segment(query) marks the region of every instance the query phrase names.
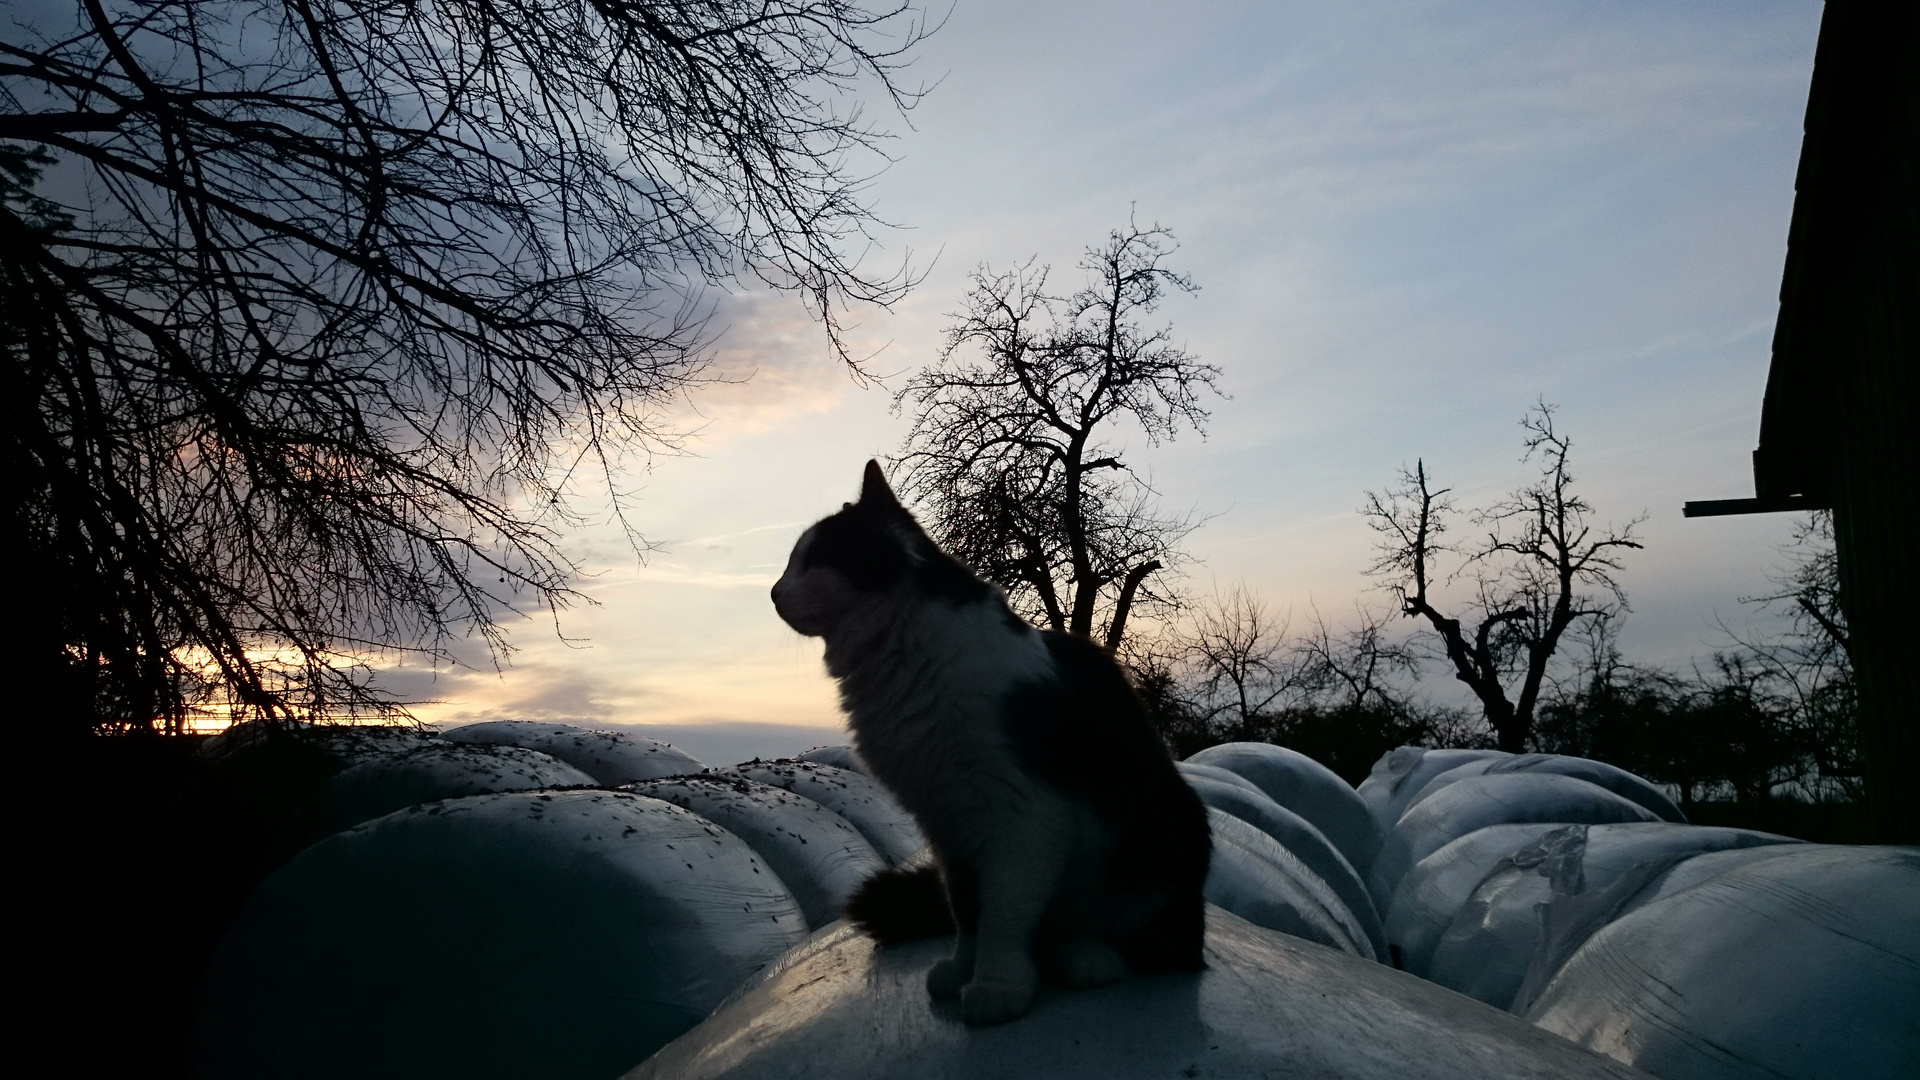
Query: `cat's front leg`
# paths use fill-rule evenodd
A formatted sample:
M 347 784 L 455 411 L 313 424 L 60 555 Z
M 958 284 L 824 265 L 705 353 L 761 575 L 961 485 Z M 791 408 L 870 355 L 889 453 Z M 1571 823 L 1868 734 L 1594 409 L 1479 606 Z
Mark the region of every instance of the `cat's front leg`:
M 956 937 L 955 951 L 951 957 L 937 962 L 928 972 L 927 986 L 932 998 L 943 1000 L 958 997 L 968 982 L 972 979 L 976 962 L 976 935 L 962 930 Z
M 1072 840 L 1069 817 L 1057 807 L 1035 807 L 1007 829 L 980 868 L 980 914 L 972 978 L 961 991 L 962 1017 L 970 1025 L 991 1025 L 1015 1019 L 1030 1009 L 1038 982 L 1038 972 L 1032 952 L 1032 936 L 1056 889 Z

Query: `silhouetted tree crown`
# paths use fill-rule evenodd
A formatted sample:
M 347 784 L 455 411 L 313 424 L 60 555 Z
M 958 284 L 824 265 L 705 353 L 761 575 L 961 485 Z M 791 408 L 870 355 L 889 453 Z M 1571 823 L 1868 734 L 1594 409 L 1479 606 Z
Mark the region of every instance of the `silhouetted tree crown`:
M 1526 748 L 1550 665 L 1568 630 L 1578 624 L 1604 622 L 1626 611 L 1626 597 L 1616 578 L 1624 551 L 1642 547 L 1632 534 L 1645 515 L 1618 528 L 1594 526 L 1592 506 L 1576 492 L 1569 466 L 1572 442 L 1555 427 L 1553 406 L 1542 403 L 1522 420 L 1526 461 L 1537 464 L 1539 478 L 1494 504 L 1471 512 L 1470 522 L 1484 530 L 1480 540 L 1458 549 L 1443 540 L 1455 511 L 1446 489 L 1435 489 L 1422 463 L 1402 472 L 1398 485 L 1382 494 L 1369 493 L 1362 513 L 1380 537 L 1377 559 L 1368 571 L 1394 592 L 1406 617 L 1424 620 L 1454 676 L 1476 696 L 1502 750 L 1519 753 Z M 1454 572 L 1469 577 L 1474 591 L 1461 616 L 1444 613 L 1436 589 L 1444 583 L 1439 562 L 1447 554 L 1462 558 Z
M 376 705 L 362 661 L 384 649 L 437 649 L 474 631 L 500 648 L 499 616 L 515 604 L 562 604 L 573 568 L 554 542 L 576 479 L 665 440 L 655 410 L 699 378 L 707 286 L 746 279 L 803 294 L 838 347 L 841 308 L 850 301 L 890 302 L 909 282 L 902 273 L 866 273 L 862 157 L 882 146 L 853 95 L 904 109 L 917 94 L 895 80 L 925 26 L 908 6 L 695 0 L 579 4 L 269 0 L 78 0 L 71 24 L 11 25 L 0 45 L 0 236 L 9 522 L 35 601 L 54 608 L 45 628 L 9 645 L 77 672 L 90 708 L 138 725 L 215 693 L 263 715 L 318 715 Z
M 1042 625 L 1120 644 L 1135 608 L 1168 600 L 1154 578 L 1183 560 L 1177 546 L 1193 525 L 1187 518 L 1160 515 L 1150 488 L 1125 459 L 1116 439 L 1127 427 L 1142 433 L 1149 447 L 1206 424 L 1202 395 L 1215 392 L 1219 370 L 1174 344 L 1169 327 L 1145 325 L 1169 292 L 1195 292 L 1192 281 L 1162 265 L 1176 247 L 1168 229 L 1128 225 L 1085 254 L 1086 286 L 1068 296 L 1048 292 L 1049 269 L 1029 261 L 1004 272 L 977 270 L 965 306 L 954 316 L 941 357 L 900 390 L 893 406 L 910 411 L 914 424 L 896 461 L 904 470 L 903 494 L 915 502 L 933 534 L 944 546 L 1004 588 L 1021 615 Z

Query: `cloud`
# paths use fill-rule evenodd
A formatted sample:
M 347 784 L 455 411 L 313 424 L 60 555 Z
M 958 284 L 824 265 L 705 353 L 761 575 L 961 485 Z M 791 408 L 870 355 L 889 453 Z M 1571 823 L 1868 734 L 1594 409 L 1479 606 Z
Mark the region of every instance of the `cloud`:
M 696 453 L 719 440 L 781 427 L 797 416 L 827 411 L 861 384 L 832 351 L 824 327 L 804 307 L 800 296 L 769 289 L 717 294 L 711 326 L 716 336 L 706 380 L 692 391 L 670 416 L 683 429 L 700 433 L 691 447 Z M 856 324 L 846 334 L 852 356 L 858 361 L 883 354 L 889 341 L 875 336 L 869 328 Z

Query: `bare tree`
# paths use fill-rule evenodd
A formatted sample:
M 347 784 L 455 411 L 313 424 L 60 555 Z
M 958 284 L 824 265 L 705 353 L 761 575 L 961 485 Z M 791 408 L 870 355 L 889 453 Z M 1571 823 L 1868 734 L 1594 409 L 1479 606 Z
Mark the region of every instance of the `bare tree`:
M 903 108 L 915 99 L 894 80 L 923 26 L 905 5 L 869 10 L 850 0 L 661 0 L 573 5 L 281 0 L 77 0 L 71 24 L 13 25 L 0 45 L 0 134 L 6 182 L 0 229 L 10 526 L 53 613 L 27 652 L 66 663 L 129 724 L 178 714 L 196 694 L 229 692 L 238 707 L 272 717 L 379 706 L 363 663 L 383 649 L 440 650 L 450 636 L 476 632 L 500 649 L 503 611 L 566 603 L 572 567 L 554 542 L 575 485 L 621 457 L 671 445 L 653 410 L 699 379 L 706 287 L 755 280 L 804 294 L 837 343 L 837 312 L 846 301 L 889 302 L 909 281 L 858 268 L 866 222 L 859 159 L 884 137 L 843 101 L 856 88 Z
M 1396 640 L 1388 633 L 1389 614 L 1356 602 L 1356 622 L 1350 627 L 1335 627 L 1315 608 L 1312 625 L 1293 642 L 1301 684 L 1314 699 L 1329 699 L 1334 708 L 1353 710 L 1373 708 L 1394 712 L 1405 711 L 1408 699 L 1394 679 L 1417 677 L 1421 657 L 1405 640 Z
M 1029 261 L 1001 274 L 981 268 L 937 363 L 914 377 L 895 397 L 894 409 L 911 408 L 914 423 L 896 462 L 907 471 L 903 487 L 942 544 L 1006 589 L 1018 612 L 1036 623 L 1120 645 L 1134 609 L 1170 599 L 1154 579 L 1183 559 L 1177 547 L 1194 523 L 1157 512 L 1150 486 L 1125 462 L 1115 428 L 1135 425 L 1152 447 L 1186 429 L 1201 431 L 1207 416 L 1199 396 L 1214 387 L 1219 371 L 1172 343 L 1170 329 L 1142 326 L 1170 289 L 1192 293 L 1193 282 L 1161 265 L 1175 248 L 1169 229 L 1128 225 L 1085 254 L 1086 287 L 1064 298 L 1047 292 L 1048 268 Z
M 1743 600 L 1787 615 L 1785 631 L 1768 634 L 1737 634 L 1727 630 L 1743 654 L 1761 674 L 1776 711 L 1793 727 L 1792 742 L 1805 749 L 1808 760 L 1799 783 L 1815 798 L 1837 796 L 1856 802 L 1865 798 L 1857 701 L 1847 620 L 1840 599 L 1840 580 L 1831 512 L 1817 511 L 1796 524 L 1794 540 L 1785 553 L 1789 561 L 1785 573 L 1773 578 L 1777 592 Z
M 1299 689 L 1301 681 L 1288 653 L 1287 619 L 1274 617 L 1264 602 L 1241 584 L 1206 600 L 1193 609 L 1190 627 L 1182 638 L 1185 667 L 1191 674 L 1191 696 L 1202 724 L 1225 740 L 1246 741 L 1271 737 L 1274 713 L 1287 695 Z
M 1489 507 L 1472 512 L 1470 521 L 1486 530 L 1484 540 L 1462 551 L 1442 541 L 1454 508 L 1445 489 L 1434 489 L 1421 461 L 1384 494 L 1369 493 L 1362 513 L 1381 538 L 1378 557 L 1367 573 L 1385 580 L 1397 597 L 1404 614 L 1427 622 L 1456 678 L 1474 693 L 1503 750 L 1518 752 L 1525 749 L 1548 668 L 1566 632 L 1577 622 L 1610 619 L 1626 609 L 1626 598 L 1615 577 L 1621 551 L 1642 547 L 1632 534 L 1645 515 L 1619 528 L 1596 529 L 1588 522 L 1593 508 L 1575 492 L 1568 463 L 1572 442 L 1555 430 L 1552 406 L 1542 403 L 1523 419 L 1525 460 L 1539 464 L 1540 478 Z M 1461 555 L 1475 591 L 1467 606 L 1472 624 L 1442 612 L 1435 596 L 1436 560 L 1444 554 Z

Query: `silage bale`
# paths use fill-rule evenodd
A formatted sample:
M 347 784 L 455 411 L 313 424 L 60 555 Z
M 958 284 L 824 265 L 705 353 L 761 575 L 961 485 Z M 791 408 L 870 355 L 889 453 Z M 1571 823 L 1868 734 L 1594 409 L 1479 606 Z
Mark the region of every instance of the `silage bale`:
M 1524 1015 L 1548 1031 L 1669 1080 L 1729 1080 L 1757 1076 L 1810 1080 L 1920 1076 L 1920 849 L 1785 844 L 1775 856 L 1747 862 L 1622 916 L 1594 933 L 1564 964 Z
M 698 760 L 671 745 L 628 731 L 579 728 L 571 725 L 522 721 L 490 721 L 446 729 L 444 737 L 455 742 L 521 746 L 548 754 L 592 776 L 597 783 L 609 787 L 667 776 L 701 772 L 704 767 Z
M 926 843 L 913 820 L 878 781 L 860 773 L 828 765 L 794 759 L 754 760 L 716 771 L 722 775 L 735 775 L 793 792 L 822 805 L 848 821 L 889 864 L 897 864 L 909 858 Z
M 1739 829 L 1688 826 L 1661 822 L 1608 825 L 1566 825 L 1519 849 L 1493 867 L 1458 912 L 1436 946 L 1427 978 L 1499 1008 L 1520 1011 L 1515 1002 L 1527 982 L 1542 987 L 1579 941 L 1568 941 L 1575 933 L 1583 940 L 1607 920 L 1614 905 L 1602 900 L 1618 881 L 1641 881 L 1695 855 L 1714 850 L 1797 843 L 1789 838 Z
M 1407 811 L 1386 838 L 1368 881 L 1370 893 L 1384 906 L 1389 906 L 1397 884 L 1413 865 L 1460 836 L 1491 825 L 1542 822 L 1593 824 L 1658 820 L 1650 811 L 1611 792 L 1581 780 L 1553 774 L 1510 773 L 1467 778 L 1446 787 Z
M 594 785 L 592 777 L 548 755 L 516 746 L 466 745 L 436 740 L 399 753 L 368 757 L 330 777 L 322 793 L 322 817 L 330 831 L 338 831 L 412 805 L 478 794 Z
M 1518 1019 L 1379 964 L 1273 932 L 1211 906 L 1208 911 L 1204 972 L 1130 978 L 1105 988 L 1073 991 L 1043 987 L 1030 1014 L 990 1029 L 963 1026 L 950 1003 L 933 1003 L 924 987 L 928 968 L 952 950 L 946 938 L 881 949 L 854 927 L 842 925 L 817 934 L 709 1018 L 628 1075 L 624 1080 L 790 1080 L 800 1076 L 852 1080 L 960 1080 L 967 1078 L 1302 1077 L 1341 1080 L 1648 1080 L 1645 1075 L 1579 1049 Z
M 1247 790 L 1194 774 L 1186 774 L 1187 781 L 1208 807 L 1233 815 L 1263 831 L 1284 846 L 1333 891 L 1361 928 L 1376 960 L 1386 958 L 1378 915 L 1360 877 L 1344 857 L 1310 822 L 1274 802 L 1257 789 Z
M 1199 764 L 1188 761 L 1176 762 L 1176 770 L 1188 778 L 1203 778 L 1213 780 L 1230 785 L 1271 800 L 1259 786 L 1230 770 L 1214 766 Z
M 1523 754 L 1504 758 L 1484 759 L 1455 767 L 1433 778 L 1407 806 L 1409 810 L 1449 784 L 1471 776 L 1521 772 L 1563 775 L 1593 783 L 1642 806 L 1662 820 L 1682 824 L 1688 823 L 1684 814 L 1660 788 L 1643 778 L 1607 763 L 1573 756 L 1550 754 Z
M 1237 742 L 1213 746 L 1188 757 L 1188 763 L 1225 768 L 1255 783 L 1272 800 L 1309 821 L 1334 844 L 1361 875 L 1366 875 L 1379 848 L 1381 836 L 1368 809 L 1354 789 L 1327 767 L 1297 751 L 1267 743 Z
M 1698 855 L 1670 866 L 1664 867 L 1631 896 L 1624 898 L 1624 902 L 1615 914 L 1616 918 L 1646 905 L 1692 887 L 1720 874 L 1785 853 L 1792 849 L 1777 845 L 1713 851 Z
M 1263 831 L 1230 814 L 1209 807 L 1208 812 L 1213 847 L 1205 889 L 1206 900 L 1258 925 L 1369 959 L 1375 957 L 1375 949 L 1359 923 L 1335 892 L 1296 856 Z
M 867 767 L 852 747 L 844 745 L 832 745 L 813 748 L 796 755 L 796 759 L 828 765 L 869 776 Z
M 740 983 L 806 937 L 805 922 L 792 896 L 747 844 L 687 810 L 631 793 L 596 791 L 483 795 L 409 808 L 333 836 L 306 850 L 262 883 L 218 951 L 202 987 L 195 1074 L 205 1078 L 404 1078 L 412 1080 L 542 1077 L 593 1080 L 618 1074 L 701 1020 Z
M 846 902 L 866 879 L 887 865 L 860 833 L 842 817 L 795 793 L 740 777 L 707 774 L 665 778 L 628 786 L 627 790 L 672 803 L 716 823 L 750 845 L 793 893 L 811 927 L 816 929 L 843 916 Z
M 1427 976 L 1434 949 L 1459 910 L 1494 866 L 1511 854 L 1561 826 L 1552 823 L 1499 824 L 1470 832 L 1452 841 L 1416 863 L 1397 886 L 1382 926 L 1393 964 L 1417 976 Z
M 291 743 L 326 757 L 334 768 L 343 768 L 370 758 L 402 753 L 441 741 L 438 734 L 412 725 L 363 724 L 301 724 L 246 721 L 232 725 L 202 742 L 196 753 L 203 759 L 219 765 L 254 750 L 272 750 Z
M 1359 785 L 1356 792 L 1367 806 L 1383 842 L 1386 836 L 1397 823 L 1408 804 L 1419 795 L 1427 783 L 1440 774 L 1473 761 L 1511 757 L 1506 752 L 1494 750 L 1456 749 L 1431 749 L 1403 745 L 1386 753 L 1373 765 L 1369 777 Z

